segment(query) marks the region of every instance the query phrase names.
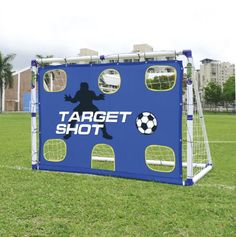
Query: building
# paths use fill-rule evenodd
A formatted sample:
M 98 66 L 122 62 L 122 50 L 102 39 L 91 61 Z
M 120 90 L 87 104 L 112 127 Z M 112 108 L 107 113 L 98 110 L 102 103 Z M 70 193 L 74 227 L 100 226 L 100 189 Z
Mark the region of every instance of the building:
M 2 108 L 3 111 L 29 111 L 30 109 L 30 104 L 31 78 L 31 72 L 30 67 L 28 67 L 17 72 L 13 73 L 13 86 L 14 87 L 10 88 L 3 89 Z
M 137 44 L 133 45 L 133 52 L 153 52 L 153 47 L 147 44 Z
M 202 60 L 201 61 L 200 69 L 195 71 L 195 77 L 198 83 L 198 86 L 200 98 L 204 106 L 204 89 L 207 85 L 210 82 L 214 82 L 218 84 L 223 88 L 224 83 L 228 80 L 228 78 L 235 75 L 235 65 L 228 62 L 221 62 L 217 60 L 207 58 Z
M 200 73 L 200 81 L 199 86 L 200 90 L 203 90 L 206 85 L 211 81 L 218 83 L 223 89 L 223 84 L 227 81 L 229 77 L 235 75 L 235 65 L 228 62 L 222 62 L 215 60 L 206 58 L 206 59 L 201 60 L 200 71 L 197 73 Z
M 80 51 L 79 56 L 97 56 L 98 54 L 98 52 L 97 51 L 86 48 L 81 48 Z
M 219 82 L 222 86 L 226 81 L 227 79 L 228 81 L 228 78 L 235 75 L 235 64 L 232 64 L 228 62 L 223 62 L 220 64 L 220 68 L 219 73 L 220 73 L 219 78 Z

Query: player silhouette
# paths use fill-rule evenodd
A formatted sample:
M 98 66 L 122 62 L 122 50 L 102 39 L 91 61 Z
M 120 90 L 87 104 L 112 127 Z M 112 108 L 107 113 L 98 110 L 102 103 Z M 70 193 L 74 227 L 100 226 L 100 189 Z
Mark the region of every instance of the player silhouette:
M 84 111 L 91 111 L 95 113 L 96 112 L 100 110 L 93 104 L 93 100 L 104 100 L 104 94 L 101 94 L 97 96 L 94 91 L 91 91 L 90 92 L 88 83 L 84 82 L 83 81 L 80 85 L 80 90 L 76 92 L 76 93 L 73 99 L 70 95 L 65 95 L 64 100 L 73 103 L 80 102 L 80 104 L 79 105 L 75 107 L 73 111 L 78 112 L 81 117 Z M 99 123 L 104 125 L 103 128 L 101 128 L 103 135 L 104 138 L 108 139 L 112 139 L 112 136 L 107 133 L 106 128 L 105 122 L 103 122 Z M 77 121 L 73 120 L 70 123 L 69 121 L 70 127 L 75 127 L 75 125 Z M 70 131 L 68 135 L 67 133 L 64 137 L 64 139 L 68 139 L 71 137 L 71 133 Z M 99 117 L 100 116 L 96 117 L 99 118 Z

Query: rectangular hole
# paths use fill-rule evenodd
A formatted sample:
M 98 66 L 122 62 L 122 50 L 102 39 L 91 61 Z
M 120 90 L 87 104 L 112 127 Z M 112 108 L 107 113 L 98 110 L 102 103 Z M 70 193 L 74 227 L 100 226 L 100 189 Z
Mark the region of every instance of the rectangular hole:
M 94 169 L 110 170 L 115 171 L 115 156 L 113 148 L 109 145 L 105 144 L 99 144 L 95 145 L 92 152 L 91 163 L 91 168 Z
M 175 167 L 175 156 L 174 152 L 170 147 L 157 145 L 151 145 L 147 147 L 145 151 L 145 161 L 148 168 L 154 171 L 165 172 L 172 172 Z
M 65 71 L 63 70 L 50 70 L 45 73 L 43 77 L 43 81 L 44 89 L 48 92 L 58 92 L 62 91 L 66 88 L 67 80 L 67 76 Z
M 63 140 L 59 139 L 48 139 L 44 144 L 43 150 L 44 158 L 48 161 L 55 162 L 59 162 L 65 159 L 65 158 L 67 151 L 66 144 Z
M 173 89 L 176 83 L 176 70 L 174 67 L 170 66 L 162 66 L 154 65 L 156 66 L 152 66 L 147 69 L 145 75 L 145 83 L 148 89 L 154 91 L 167 91 Z

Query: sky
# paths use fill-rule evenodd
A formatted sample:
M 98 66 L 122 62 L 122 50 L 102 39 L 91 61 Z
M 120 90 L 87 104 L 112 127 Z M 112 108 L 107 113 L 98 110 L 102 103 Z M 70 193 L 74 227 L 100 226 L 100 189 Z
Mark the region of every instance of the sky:
M 13 63 L 15 71 L 30 66 L 30 59 L 34 59 L 36 54 L 47 55 L 52 55 L 56 57 L 77 56 L 81 47 L 97 50 L 100 54 L 123 53 L 131 52 L 134 44 L 146 43 L 152 46 L 155 51 L 162 50 L 175 50 L 192 49 L 196 68 L 203 58 L 208 58 L 235 63 L 236 42 L 235 29 L 235 0 L 214 1 L 206 0 L 193 1 L 189 0 L 141 0 L 120 0 L 116 1 L 108 0 L 63 0 L 42 0 L 38 1 L 22 0 L 1 1 L 0 8 L 0 50 L 3 54 L 16 53 Z

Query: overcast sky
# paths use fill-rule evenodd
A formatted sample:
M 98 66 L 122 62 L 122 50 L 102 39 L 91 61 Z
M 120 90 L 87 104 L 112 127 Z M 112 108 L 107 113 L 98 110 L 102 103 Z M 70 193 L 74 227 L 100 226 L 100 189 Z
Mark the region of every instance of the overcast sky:
M 153 46 L 154 50 L 172 50 L 192 49 L 195 61 L 195 65 L 199 67 L 199 60 L 207 57 L 223 61 L 227 61 L 235 63 L 236 43 L 235 28 L 235 7 L 234 0 L 215 1 L 199 0 L 195 1 L 187 0 L 141 0 L 119 0 L 115 1 L 109 0 L 69 0 L 65 1 L 59 0 L 42 0 L 38 1 L 22 0 L 8 0 L 0 2 L 0 49 L 4 54 L 13 53 L 17 55 L 13 63 L 15 71 L 29 66 L 31 61 L 36 54 L 60 56 L 74 56 L 78 54 L 80 48 L 90 48 L 99 51 L 99 54 L 123 53 L 132 51 L 133 44 L 143 43 L 147 43 Z

